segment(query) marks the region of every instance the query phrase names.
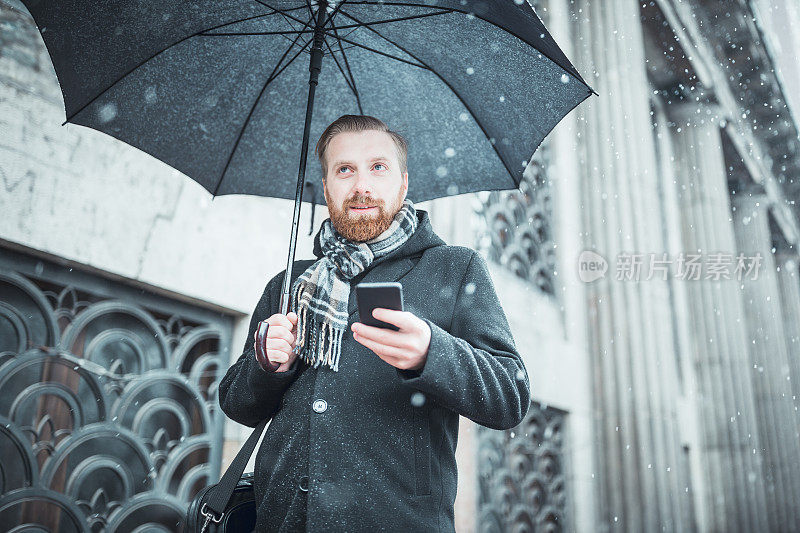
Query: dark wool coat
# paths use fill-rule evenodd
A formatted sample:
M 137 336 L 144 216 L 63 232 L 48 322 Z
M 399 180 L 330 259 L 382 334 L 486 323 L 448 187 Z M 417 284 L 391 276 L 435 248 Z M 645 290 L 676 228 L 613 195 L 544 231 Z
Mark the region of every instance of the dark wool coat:
M 488 428 L 509 429 L 521 423 L 530 402 L 529 380 L 483 257 L 469 248 L 446 245 L 433 231 L 426 211 L 418 210 L 418 229 L 401 247 L 378 259 L 351 281 L 348 328 L 343 338 L 338 373 L 327 367 L 311 368 L 299 358 L 286 373 L 267 373 L 256 364 L 252 337 L 258 322 L 278 312 L 283 271 L 270 280 L 254 312 L 243 353 L 222 379 L 218 389 L 221 408 L 232 420 L 253 427 L 266 417 L 272 417 L 255 460 L 255 495 L 259 503 L 256 531 L 367 532 L 453 532 L 457 476 L 455 454 L 460 414 Z M 432 330 L 426 363 L 419 372 L 394 368 L 354 339 L 349 325 L 358 320 L 354 286 L 360 282 L 399 282 L 403 285 L 404 309 L 425 320 Z M 293 281 L 315 260 L 300 260 L 293 265 Z M 313 254 L 322 257 L 317 233 Z

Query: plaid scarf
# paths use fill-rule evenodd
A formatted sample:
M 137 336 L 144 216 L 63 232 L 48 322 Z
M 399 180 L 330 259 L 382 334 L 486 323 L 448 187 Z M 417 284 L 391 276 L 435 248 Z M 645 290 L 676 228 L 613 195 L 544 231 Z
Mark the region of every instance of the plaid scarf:
M 415 232 L 418 222 L 415 208 L 411 200 L 405 199 L 401 208 L 395 216 L 389 228 L 373 239 L 359 243 L 345 239 L 332 226 L 330 218 L 324 221 L 320 230 L 320 244 L 323 255 L 297 278 L 292 288 L 292 306 L 298 316 L 296 344 L 294 351 L 311 366 L 316 367 L 324 363 L 337 372 L 341 348 L 341 339 L 346 329 L 349 317 L 347 310 L 350 291 L 350 279 L 362 272 L 376 259 L 400 247 Z

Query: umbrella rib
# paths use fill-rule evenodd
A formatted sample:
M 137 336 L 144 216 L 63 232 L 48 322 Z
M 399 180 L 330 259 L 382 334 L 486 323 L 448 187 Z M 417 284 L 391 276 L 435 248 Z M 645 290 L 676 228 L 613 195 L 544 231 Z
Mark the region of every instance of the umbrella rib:
M 382 6 L 386 5 L 434 9 L 448 9 L 451 11 L 456 11 L 466 13 L 468 12 L 455 8 L 447 8 L 436 5 L 429 5 L 409 2 L 405 2 L 380 0 L 375 1 L 353 0 L 347 0 L 347 3 L 353 5 L 378 5 Z M 467 5 L 465 3 L 461 5 Z
M 254 1 L 279 13 L 286 19 L 291 18 L 294 22 L 303 23 L 305 28 L 306 25 L 303 21 L 288 14 L 289 11 L 295 11 L 302 8 L 302 6 L 296 8 L 284 9 L 282 10 L 274 7 L 261 0 L 254 0 Z M 328 16 L 326 24 L 331 22 L 345 1 L 342 0 Z M 308 10 L 309 14 L 313 17 L 314 13 L 312 6 L 309 0 L 305 0 L 305 6 Z M 309 33 L 313 33 L 312 29 Z
M 304 27 L 308 24 L 301 19 L 293 16 L 288 13 L 290 11 L 295 11 L 299 8 L 285 9 L 279 9 L 269 4 L 263 0 L 253 0 L 256 2 L 270 9 L 271 9 L 287 18 L 304 25 Z M 333 11 L 327 20 L 326 24 L 330 22 L 335 15 L 339 10 L 344 1 L 342 1 Z M 310 1 L 306 0 L 305 4 L 313 18 L 314 14 Z
M 285 58 L 295 45 L 302 34 L 298 34 L 292 42 L 292 44 L 285 51 L 276 65 L 269 77 L 268 76 L 267 84 L 273 80 L 286 68 L 287 68 L 312 41 L 313 40 L 307 40 L 294 56 L 279 70 L 278 69 Z M 303 24 L 307 27 L 313 19 L 313 18 Z
M 450 11 L 471 15 L 484 21 L 527 43 L 567 73 L 571 74 L 579 81 L 583 83 L 591 92 L 598 96 L 599 95 L 580 75 L 574 67 L 570 70 L 561 65 L 558 61 L 516 33 L 492 21 L 482 17 L 474 13 L 455 8 Z M 357 5 L 378 5 L 382 6 L 387 5 L 413 7 L 440 7 L 438 6 L 424 6 L 419 4 L 404 2 L 398 2 L 381 0 L 375 1 L 362 1 L 349 1 L 350 4 Z M 541 24 L 545 32 L 549 32 L 534 11 L 534 14 Z
M 201 30 L 193 34 L 187 36 L 171 44 L 142 61 L 126 72 L 73 113 L 61 124 L 63 126 L 72 120 L 78 114 L 122 80 L 134 71 L 157 56 L 186 40 L 212 30 L 225 26 L 275 14 L 277 10 L 273 11 L 275 12 L 257 15 L 229 22 Z
M 333 26 L 333 30 L 338 42 L 343 58 L 346 67 L 351 80 L 352 85 L 356 94 L 360 114 L 364 114 L 359 95 L 358 94 L 354 77 L 342 44 L 341 40 L 339 40 L 339 36 L 338 31 L 336 26 Z
M 367 29 L 373 32 L 377 35 L 402 51 L 411 57 L 418 61 L 439 78 L 456 96 L 462 103 L 469 112 L 487 139 L 490 137 L 484 127 L 472 111 L 470 107 L 448 81 L 444 79 L 441 75 L 431 68 L 423 61 L 403 47 L 384 36 L 373 28 L 367 26 Z M 509 173 L 513 177 L 515 173 L 506 162 L 498 150 L 495 144 L 490 142 L 490 144 Z M 360 24 L 361 22 L 357 18 L 342 10 L 341 13 L 355 22 Z
M 433 16 L 452 13 L 456 9 L 447 9 L 436 6 L 417 6 L 420 7 L 426 7 L 440 9 L 435 13 L 429 13 L 418 15 L 412 15 L 405 17 L 401 17 L 393 19 L 387 19 L 338 27 L 344 29 L 354 28 L 344 36 L 347 37 L 360 27 L 376 24 L 381 24 Z M 253 0 L 258 3 L 276 11 L 286 18 L 288 17 L 297 22 L 302 22 L 301 20 L 287 14 L 288 10 L 281 10 L 274 7 L 262 0 Z M 345 4 L 346 0 L 341 0 L 331 13 L 326 24 L 330 23 L 342 6 Z M 306 0 L 306 4 L 311 12 L 312 9 L 310 3 Z M 351 4 L 358 3 L 363 3 L 370 4 L 370 2 L 350 2 Z M 335 31 L 336 27 L 331 23 L 331 26 Z M 299 8 L 294 8 L 291 10 L 296 10 Z
M 230 25 L 237 24 L 241 22 L 245 22 L 249 20 L 273 15 L 277 13 L 281 13 L 281 11 L 265 5 L 267 7 L 274 10 L 272 12 L 243 19 L 229 22 L 222 24 L 210 29 L 214 29 Z M 301 9 L 304 7 L 300 6 L 298 7 L 290 8 L 282 11 L 296 11 Z
M 269 35 L 282 35 L 299 33 L 302 34 L 313 34 L 315 30 L 313 29 L 303 29 L 301 30 L 265 31 L 263 32 L 226 32 L 206 33 L 200 34 L 204 36 L 246 36 Z M 329 16 L 329 21 L 335 16 L 342 4 L 341 2 Z M 274 10 L 273 14 L 277 13 L 282 15 L 288 22 L 288 18 L 283 13 L 278 10 Z M 275 9 L 259 0 L 255 0 L 256 2 L 269 8 Z M 292 8 L 288 11 L 302 9 L 302 6 L 298 8 Z M 304 28 L 308 26 L 308 23 L 304 24 Z M 299 21 L 299 19 L 293 19 L 293 21 Z
M 347 74 L 344 71 L 335 55 L 333 50 L 325 39 L 325 44 L 329 51 L 331 56 L 336 64 L 345 81 L 356 99 L 360 114 L 363 114 L 363 110 L 361 105 L 360 98 L 358 92 L 354 86 L 348 78 Z
M 303 51 L 312 41 L 310 40 L 304 44 L 284 66 L 278 70 L 286 57 L 295 45 L 300 36 L 299 33 L 292 44 L 283 54 L 266 81 L 254 102 L 241 128 L 221 174 L 220 178 L 212 193 L 212 197 L 216 195 L 223 181 L 233 157 L 238 147 L 238 145 L 261 98 L 268 85 L 282 73 Z M 308 26 L 311 20 L 304 24 Z
M 288 15 L 288 10 L 281 10 L 274 7 L 262 0 L 253 0 L 264 6 L 274 10 L 282 15 L 291 19 L 305 26 L 307 23 L 304 21 L 289 14 Z M 308 1 L 306 1 L 307 7 L 308 5 Z M 313 10 L 311 14 L 313 17 Z
M 338 13 L 340 9 L 344 4 L 346 0 L 341 0 L 328 17 L 325 25 L 330 24 L 332 28 L 334 25 L 333 19 L 335 18 Z
M 397 18 L 366 22 L 362 24 L 356 24 L 340 26 L 336 27 L 339 29 L 344 29 L 366 27 L 374 25 L 422 18 L 451 13 L 455 11 L 454 9 L 442 9 L 444 10 L 434 13 L 428 13 Z M 437 5 L 432 7 L 438 7 Z
M 369 47 L 353 41 L 351 41 L 343 37 L 340 37 L 333 35 L 326 31 L 325 33 L 330 36 L 335 37 L 340 40 L 382 55 L 420 68 L 427 69 L 427 67 L 392 55 Z M 298 22 L 303 23 L 305 22 L 277 9 L 275 10 Z M 262 0 L 254 0 L 261 4 L 272 9 L 275 9 L 267 3 Z M 353 16 L 346 15 L 353 20 L 357 21 Z M 343 11 L 338 11 L 341 13 L 346 13 Z M 375 31 L 370 28 L 368 29 Z
M 342 74 L 348 86 L 355 96 L 360 111 L 363 115 L 363 110 L 361 105 L 360 96 L 357 90 L 354 79 L 350 70 L 343 48 L 342 49 L 342 54 L 350 76 L 350 81 L 348 78 L 337 59 L 327 40 L 323 39 L 335 62 L 338 68 Z M 330 23 L 335 32 L 336 27 L 333 24 L 333 19 L 339 11 L 344 2 L 342 0 L 334 9 L 328 17 L 327 23 Z M 258 3 L 272 9 L 277 9 L 271 6 L 262 0 L 254 0 Z M 290 18 L 298 22 L 301 22 L 294 17 L 281 13 L 284 18 Z M 313 13 L 309 0 L 306 0 L 306 4 L 309 9 L 309 11 Z M 308 25 L 307 21 L 304 26 L 304 27 Z M 340 46 L 341 49 L 341 42 L 339 42 Z
M 330 14 L 326 23 L 331 23 L 329 24 L 333 25 L 333 20 L 346 0 L 341 0 Z
M 209 33 L 203 33 L 198 36 L 243 36 L 266 35 L 275 35 L 298 34 L 303 34 L 308 33 L 313 34 L 314 30 L 286 30 L 284 31 L 253 32 L 231 32 Z
M 265 6 L 278 12 L 286 18 L 288 18 L 300 23 L 303 23 L 303 21 L 289 14 L 287 9 L 282 11 L 272 6 L 263 0 L 253 0 L 258 3 Z M 332 28 L 333 26 L 332 21 L 335 16 L 339 10 L 346 0 L 342 0 L 335 8 L 326 22 L 325 25 L 331 23 Z M 312 9 L 308 0 L 306 0 L 306 4 L 310 10 Z M 356 29 L 352 29 L 348 34 L 353 32 Z
M 407 60 L 381 51 L 362 44 L 330 33 L 326 31 L 326 35 L 333 37 L 353 45 L 392 59 L 426 70 L 431 70 L 426 65 Z
M 281 16 L 287 24 L 291 27 L 293 27 L 287 17 L 284 13 L 279 11 L 279 12 Z M 314 13 L 309 4 L 307 0 L 306 2 L 306 6 L 311 17 L 313 20 L 314 14 Z M 304 24 L 303 29 L 307 29 L 305 28 L 308 27 L 308 23 Z M 263 4 L 261 5 L 265 5 L 264 3 L 259 1 L 260 0 L 256 0 L 257 2 Z M 312 34 L 314 30 L 312 28 L 311 32 Z M 288 35 L 284 38 L 288 39 Z
M 253 0 L 257 3 L 266 7 L 273 10 L 281 15 L 288 22 L 286 14 L 289 11 L 295 11 L 299 9 L 307 8 L 310 14 L 313 16 L 313 11 L 308 1 L 308 0 L 304 3 L 307 5 L 291 8 L 281 10 L 269 5 L 265 2 L 261 0 Z M 294 20 L 302 24 L 304 28 L 308 25 L 301 20 L 293 17 L 290 17 Z M 286 40 L 290 37 L 285 36 Z

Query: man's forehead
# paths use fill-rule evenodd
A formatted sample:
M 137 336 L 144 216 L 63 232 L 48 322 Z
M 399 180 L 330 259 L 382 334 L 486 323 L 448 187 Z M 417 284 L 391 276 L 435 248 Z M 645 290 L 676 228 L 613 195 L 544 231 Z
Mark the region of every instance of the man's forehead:
M 397 147 L 391 136 L 385 132 L 374 130 L 367 130 L 359 132 L 343 132 L 336 135 L 332 138 L 329 147 L 331 159 L 335 160 L 334 164 L 356 160 L 366 160 L 371 162 L 380 159 L 390 160 L 397 157 Z

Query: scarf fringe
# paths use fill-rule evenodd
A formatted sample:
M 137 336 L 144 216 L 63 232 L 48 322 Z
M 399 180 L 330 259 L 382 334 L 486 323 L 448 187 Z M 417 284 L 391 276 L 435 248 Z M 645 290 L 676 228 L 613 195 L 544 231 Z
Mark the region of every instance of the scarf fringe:
M 334 328 L 333 324 L 314 320 L 308 320 L 308 308 L 304 306 L 301 310 L 302 318 L 298 317 L 299 326 L 296 341 L 295 350 L 306 363 L 315 368 L 321 365 L 328 365 L 332 370 L 337 371 L 341 352 L 341 342 L 344 333 L 343 329 Z

